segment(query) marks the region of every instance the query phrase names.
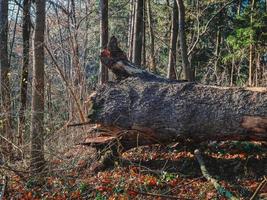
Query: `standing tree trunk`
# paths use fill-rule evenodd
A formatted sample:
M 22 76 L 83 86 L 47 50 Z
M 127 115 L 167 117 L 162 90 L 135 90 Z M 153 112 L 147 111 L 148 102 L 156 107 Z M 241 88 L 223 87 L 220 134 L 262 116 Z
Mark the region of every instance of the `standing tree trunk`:
M 179 13 L 179 35 L 181 51 L 182 61 L 183 68 L 184 74 L 184 78 L 189 81 L 193 81 L 193 76 L 189 62 L 188 58 L 187 49 L 186 37 L 185 28 L 185 9 L 184 5 L 183 0 L 177 0 L 178 7 Z
M 46 0 L 36 0 L 36 14 L 35 29 L 33 45 L 34 54 L 33 77 L 33 82 L 32 107 L 31 130 L 31 172 L 36 175 L 40 174 L 42 172 L 45 163 L 44 158 L 44 95 L 45 91 L 44 80 L 44 42 L 45 20 L 46 16 L 45 11 Z
M 143 5 L 144 3 L 143 8 L 143 38 L 142 53 L 142 64 L 145 68 L 146 66 L 146 14 L 145 16 L 146 10 L 146 0 L 143 0 Z
M 6 0 L 0 0 L 0 55 L 1 77 L 1 94 L 2 100 L 1 107 L 1 111 L 4 115 L 4 119 L 0 119 L 3 123 L 2 129 L 3 127 L 3 132 L 5 135 L 9 140 L 11 143 L 13 140 L 13 136 L 11 130 L 11 111 L 10 90 L 10 86 L 9 82 L 10 70 L 9 64 L 8 49 L 8 1 Z M 12 145 L 11 147 L 9 144 L 9 150 L 11 150 Z
M 219 28 L 216 35 L 216 42 L 215 55 L 216 59 L 214 65 L 214 71 L 213 78 L 214 82 L 217 82 L 218 84 L 218 79 L 219 71 L 218 67 L 219 63 L 220 56 L 219 58 L 220 53 L 221 37 L 221 33 Z
M 143 4 L 144 0 L 137 0 L 136 4 L 135 23 L 134 33 L 133 56 L 133 62 L 137 65 L 141 65 L 142 49 L 142 45 L 143 45 L 142 41 L 143 37 Z
M 100 0 L 100 48 L 103 49 L 107 47 L 108 41 L 108 33 L 109 35 L 108 28 L 108 0 Z M 100 63 L 100 72 L 99 83 L 102 84 L 106 83 L 108 80 L 108 69 Z
M 152 72 L 156 72 L 156 68 L 155 55 L 155 51 L 154 38 L 154 34 L 152 20 L 152 16 L 151 5 L 150 0 L 147 0 L 147 10 L 149 31 L 150 39 L 150 53 L 151 53 L 150 57 L 151 61 L 151 65 L 150 69 Z
M 129 46 L 128 57 L 130 61 L 133 61 L 133 47 L 134 33 L 135 23 L 134 25 L 135 20 L 136 6 L 135 0 L 132 0 L 131 3 L 131 25 L 130 23 L 131 29 L 129 37 Z
M 20 88 L 21 86 L 20 95 L 20 104 L 21 102 L 19 116 L 18 139 L 18 144 L 22 146 L 23 140 L 23 135 L 25 127 L 25 114 L 27 102 L 27 88 L 28 78 L 29 60 L 29 56 L 30 36 L 31 27 L 30 16 L 30 10 L 31 0 L 24 0 L 23 3 L 23 25 L 22 29 L 23 35 L 23 63 L 21 75 L 21 79 Z
M 253 78 L 254 72 L 254 68 L 253 64 L 254 66 L 253 60 L 254 62 L 254 46 L 252 40 L 253 42 L 253 33 L 251 33 L 250 36 L 250 42 L 251 42 L 249 50 L 249 86 L 253 86 Z M 251 8 L 250 23 L 252 29 L 253 23 L 253 13 L 255 5 L 255 0 L 252 0 L 251 3 Z
M 168 70 L 167 77 L 170 79 L 177 79 L 176 74 L 176 49 L 177 45 L 178 31 L 178 7 L 176 2 L 174 1 L 173 7 L 172 24 L 172 28 L 170 44 L 169 57 L 168 66 Z

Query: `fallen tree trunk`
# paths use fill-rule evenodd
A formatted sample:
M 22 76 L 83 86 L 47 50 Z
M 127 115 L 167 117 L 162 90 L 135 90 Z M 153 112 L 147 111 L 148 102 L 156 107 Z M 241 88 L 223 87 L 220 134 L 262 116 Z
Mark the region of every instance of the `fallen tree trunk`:
M 260 91 L 253 91 L 242 88 L 221 88 L 190 83 L 168 83 L 153 81 L 145 81 L 137 77 L 135 78 L 129 78 L 117 84 L 109 84 L 99 87 L 92 99 L 92 112 L 89 117 L 93 123 L 97 123 L 109 127 L 117 127 L 123 130 L 131 130 L 125 138 L 130 143 L 139 138 L 139 145 L 153 143 L 168 143 L 173 141 L 190 139 L 195 141 L 214 140 L 258 140 L 267 141 L 267 94 L 266 90 Z M 134 144 L 129 146 L 136 146 Z
M 119 140 L 122 151 L 138 146 L 158 143 L 163 144 L 179 141 L 184 141 L 191 140 L 197 142 L 211 140 L 248 140 L 267 141 L 267 88 L 248 89 L 242 88 L 231 88 L 210 86 L 187 82 L 171 81 L 154 75 L 144 70 L 139 69 L 127 60 L 112 56 L 109 50 L 105 50 L 101 55 L 102 62 L 114 72 L 120 82 L 116 83 L 110 83 L 100 86 L 92 97 L 91 102 L 91 113 L 88 115 L 92 123 L 100 124 L 113 131 L 109 132 L 110 140 L 105 137 L 104 142 L 88 139 L 86 143 L 100 144 L 112 140 Z

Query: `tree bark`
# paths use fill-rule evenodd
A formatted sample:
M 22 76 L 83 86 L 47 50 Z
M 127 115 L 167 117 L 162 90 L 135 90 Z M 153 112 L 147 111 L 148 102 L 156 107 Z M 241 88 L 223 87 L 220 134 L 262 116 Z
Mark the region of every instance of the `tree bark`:
M 250 41 L 251 43 L 249 49 L 249 81 L 248 85 L 251 86 L 253 86 L 253 82 L 254 70 L 255 70 L 254 65 L 254 45 L 252 41 L 253 41 L 253 33 L 251 33 L 250 36 Z M 255 5 L 255 0 L 252 0 L 251 3 L 251 10 L 250 23 L 252 28 L 253 24 L 253 20 L 254 21 L 253 17 L 253 13 Z
M 267 141 L 267 88 L 226 88 L 202 85 L 190 82 L 173 81 L 159 77 L 139 68 L 134 68 L 132 63 L 128 61 L 114 60 L 112 58 L 105 57 L 102 61 L 106 66 L 107 60 L 112 59 L 109 66 L 118 76 L 123 75 L 124 80 L 117 84 L 111 84 L 100 86 L 97 90 L 95 94 L 91 96 L 91 110 L 89 116 L 90 121 L 101 125 L 111 130 L 108 134 L 113 141 L 119 139 L 122 149 L 127 150 L 137 146 L 153 144 L 164 144 L 179 141 L 185 141 L 189 140 L 197 142 L 211 140 L 260 140 Z M 89 139 L 86 143 L 94 143 L 94 139 Z M 120 71 L 124 73 L 118 73 Z
M 0 118 L 3 124 L 2 129 L 3 127 L 3 130 L 4 136 L 8 138 L 11 143 L 13 141 L 13 137 L 11 127 L 11 109 L 10 88 L 9 78 L 10 74 L 10 69 L 8 51 L 8 1 L 4 0 L 0 0 L 0 55 L 1 77 L 1 96 L 2 100 L 1 105 L 1 111 L 3 114 L 3 119 Z M 9 146 L 9 150 L 11 150 L 11 146 Z
M 156 68 L 155 53 L 154 35 L 154 33 L 152 20 L 152 16 L 151 5 L 150 0 L 147 0 L 147 14 L 149 30 L 150 40 L 150 49 L 151 55 L 150 53 L 151 61 L 151 65 L 150 69 L 152 72 L 156 72 Z
M 185 28 L 185 9 L 184 5 L 183 0 L 177 0 L 177 2 L 179 13 L 179 35 L 181 51 L 182 61 L 183 68 L 184 74 L 184 78 L 189 81 L 193 81 L 193 76 L 192 72 L 188 58 L 187 49 L 186 35 Z
M 142 27 L 143 31 L 143 36 L 142 41 L 143 39 L 142 44 L 143 42 L 142 49 L 142 63 L 143 67 L 147 68 L 146 67 L 146 14 L 145 16 L 146 10 L 146 0 L 143 0 L 143 29 Z
M 174 1 L 173 7 L 172 24 L 172 28 L 170 44 L 169 57 L 168 66 L 168 70 L 167 77 L 170 79 L 177 79 L 176 74 L 176 49 L 177 45 L 178 31 L 178 7 L 176 1 Z
M 44 157 L 44 94 L 45 90 L 44 79 L 44 42 L 45 20 L 46 16 L 45 11 L 46 0 L 36 0 L 36 13 L 35 30 L 33 44 L 34 55 L 33 76 L 33 82 L 32 107 L 31 130 L 31 170 L 32 174 L 37 175 L 41 173 L 44 168 L 44 162 L 45 164 Z
M 108 41 L 108 33 L 109 35 L 108 26 L 108 0 L 100 0 L 100 45 L 101 49 L 103 49 L 107 47 Z M 100 84 L 106 83 L 108 80 L 108 69 L 105 67 L 100 63 L 100 75 L 99 80 Z
M 30 10 L 31 0 L 24 0 L 23 3 L 23 25 L 22 29 L 23 35 L 23 63 L 21 75 L 21 79 L 20 88 L 21 86 L 20 93 L 20 104 L 21 102 L 20 108 L 19 117 L 18 138 L 18 144 L 22 146 L 23 140 L 23 135 L 25 127 L 25 114 L 27 103 L 27 92 L 28 78 L 29 60 L 30 40 L 31 25 L 30 18 Z
M 133 61 L 133 46 L 134 36 L 135 22 L 134 24 L 135 20 L 136 6 L 135 0 L 131 0 L 131 22 L 130 27 L 131 25 L 131 30 L 129 38 L 130 42 L 129 40 L 129 46 L 128 57 L 130 61 Z
M 135 21 L 134 36 L 133 53 L 133 61 L 135 64 L 140 66 L 141 64 L 142 53 L 142 49 L 143 41 L 142 43 L 143 33 L 143 4 L 144 0 L 137 0 L 136 5 Z

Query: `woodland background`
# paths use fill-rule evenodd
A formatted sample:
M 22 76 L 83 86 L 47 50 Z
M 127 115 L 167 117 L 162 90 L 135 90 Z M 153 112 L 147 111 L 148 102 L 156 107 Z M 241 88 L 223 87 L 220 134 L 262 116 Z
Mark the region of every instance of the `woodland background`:
M 37 172 L 41 171 L 38 164 L 34 165 L 38 160 L 44 163 L 44 157 L 49 161 L 62 162 L 59 158 L 80 141 L 89 131 L 90 127 L 68 127 L 69 124 L 84 122 L 89 108 L 88 101 L 90 95 L 99 84 L 103 84 L 112 79 L 112 73 L 108 74 L 107 69 L 100 64 L 99 56 L 101 49 L 106 47 L 109 37 L 116 36 L 120 42 L 120 46 L 127 54 L 129 60 L 147 70 L 167 78 L 174 79 L 195 81 L 199 83 L 221 86 L 256 87 L 267 87 L 267 0 L 234 0 L 230 1 L 218 0 L 179 0 L 175 1 L 163 0 L 99 0 L 50 0 L 44 1 L 32 0 L 0 0 L 0 36 L 1 86 L 0 135 L 1 139 L 0 158 L 5 170 L 27 173 L 31 162 L 31 171 Z M 43 83 L 34 91 L 34 76 Z M 73 162 L 73 166 L 83 164 L 83 159 L 79 157 Z M 42 137 L 34 141 L 31 133 Z M 34 160 L 32 156 L 37 154 L 38 159 Z M 31 113 L 38 113 L 34 118 Z M 34 152 L 33 144 L 37 145 Z M 24 195 L 29 195 L 28 190 Z M 84 152 L 80 149 L 76 152 Z M 42 115 L 38 116 L 39 111 Z

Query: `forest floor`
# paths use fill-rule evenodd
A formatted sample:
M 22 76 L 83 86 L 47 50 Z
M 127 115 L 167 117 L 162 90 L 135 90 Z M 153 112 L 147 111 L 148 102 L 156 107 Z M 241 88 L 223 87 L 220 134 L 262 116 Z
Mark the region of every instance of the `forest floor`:
M 93 155 L 97 153 L 90 147 L 75 145 L 70 148 L 62 150 L 61 154 L 47 163 L 49 170 L 41 186 L 37 186 L 36 182 L 29 176 L 21 176 L 20 171 L 9 172 L 8 186 L 5 194 L 5 199 L 18 199 L 22 200 L 41 199 L 52 199 L 56 200 L 73 199 L 119 200 L 136 199 L 226 199 L 220 196 L 211 183 L 204 178 L 202 174 L 198 163 L 193 153 L 194 147 L 182 147 L 178 145 L 166 146 L 155 145 L 136 148 L 129 151 L 123 154 L 122 159 L 129 162 L 118 162 L 114 168 L 96 173 L 90 172 L 90 166 L 93 161 Z M 203 152 L 203 159 L 210 174 L 219 181 L 219 183 L 237 197 L 241 199 L 250 199 L 260 183 L 267 174 L 267 145 L 263 143 L 249 142 L 209 142 L 211 143 L 201 144 L 197 147 Z M 259 192 L 260 199 L 267 199 L 267 184 Z

